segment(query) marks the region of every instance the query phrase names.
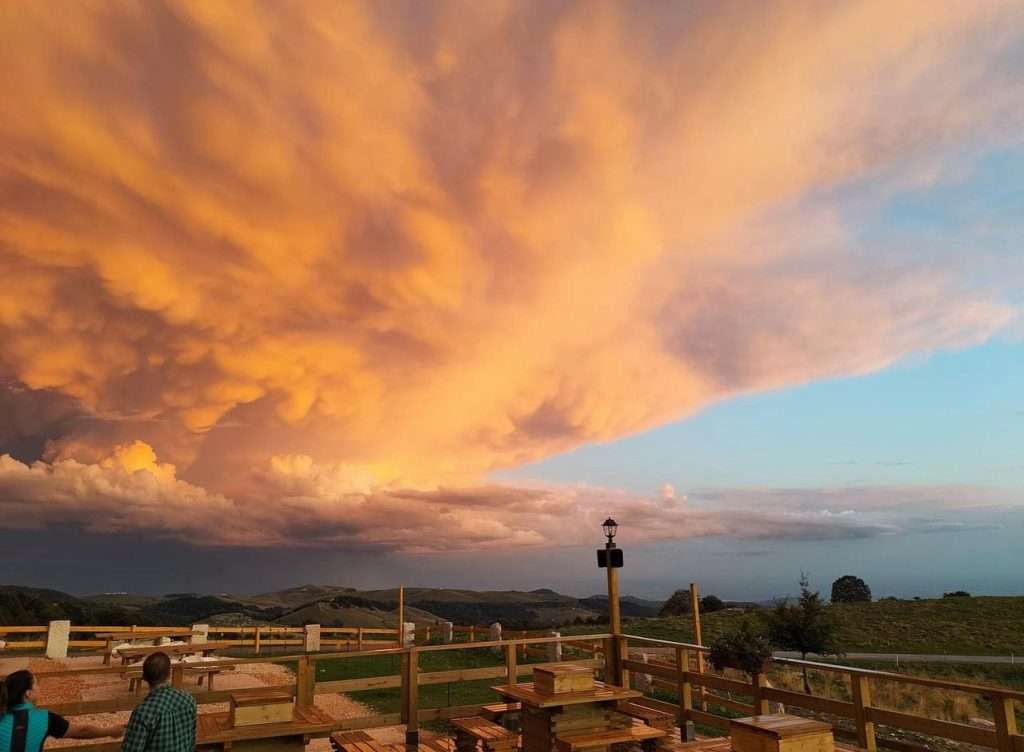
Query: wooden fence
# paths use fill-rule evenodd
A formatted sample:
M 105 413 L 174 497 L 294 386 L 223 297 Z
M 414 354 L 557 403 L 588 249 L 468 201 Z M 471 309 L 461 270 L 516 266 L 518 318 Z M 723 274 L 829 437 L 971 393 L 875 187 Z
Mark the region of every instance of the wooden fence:
M 310 704 L 316 694 L 399 688 L 401 693 L 400 713 L 337 720 L 336 729 L 354 729 L 403 724 L 414 739 L 421 721 L 444 719 L 477 712 L 477 706 L 420 708 L 417 687 L 431 684 L 525 676 L 541 663 L 520 663 L 521 655 L 534 656 L 553 643 L 561 644 L 565 659 L 604 669 L 607 682 L 629 685 L 631 673 L 651 676 L 655 697 L 646 702 L 676 715 L 681 725 L 690 722 L 706 727 L 728 730 L 727 711 L 743 714 L 767 713 L 772 702 L 847 721 L 859 747 L 873 751 L 880 744 L 906 750 L 917 747 L 908 743 L 876 738 L 876 725 L 1007 752 L 1024 752 L 1024 738 L 1017 728 L 1017 705 L 1024 702 L 1024 692 L 1007 689 L 792 659 L 773 659 L 773 672 L 809 669 L 841 675 L 849 682 L 850 701 L 769 686 L 766 676 L 735 678 L 705 671 L 696 657 L 709 649 L 697 645 L 626 635 L 595 634 L 582 636 L 536 637 L 466 643 L 243 658 L 227 658 L 204 663 L 204 668 L 264 662 L 295 665 L 295 679 L 290 688 L 300 704 Z M 922 691 L 935 690 L 964 693 L 985 699 L 992 707 L 992 725 L 987 727 L 937 719 L 880 706 L 872 702 L 872 690 L 885 681 Z M 399 674 L 317 682 L 317 662 L 398 655 L 401 667 Z M 420 657 L 431 651 L 500 649 L 504 665 L 430 672 L 420 672 Z M 129 710 L 139 702 L 139 696 L 126 694 L 113 700 L 84 701 L 50 706 L 55 712 L 71 715 Z M 94 667 L 48 672 L 42 676 L 120 673 L 121 667 Z M 231 691 L 195 692 L 198 703 L 226 702 Z M 630 651 L 657 651 L 661 656 L 650 662 L 633 659 Z M 118 743 L 78 746 L 90 752 L 115 752 Z M 173 681 L 181 686 L 183 677 L 179 669 Z

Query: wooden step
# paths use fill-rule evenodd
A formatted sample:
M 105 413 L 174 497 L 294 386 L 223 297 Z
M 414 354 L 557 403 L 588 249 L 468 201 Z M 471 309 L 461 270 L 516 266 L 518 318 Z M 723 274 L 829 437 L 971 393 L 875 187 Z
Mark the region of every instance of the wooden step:
M 496 752 L 501 752 L 514 749 L 518 744 L 518 738 L 516 734 L 493 722 L 481 716 L 471 716 L 460 718 L 454 718 L 449 722 L 456 728 L 456 745 L 458 749 L 471 749 L 478 740 L 483 743 L 485 750 L 492 750 Z

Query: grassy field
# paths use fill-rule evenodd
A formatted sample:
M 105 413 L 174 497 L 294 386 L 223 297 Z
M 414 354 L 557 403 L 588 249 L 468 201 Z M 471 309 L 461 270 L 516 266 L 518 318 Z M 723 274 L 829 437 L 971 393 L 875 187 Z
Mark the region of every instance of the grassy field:
M 842 644 L 847 652 L 887 652 L 980 655 L 1024 654 L 1024 597 L 975 597 L 888 601 L 834 606 L 839 616 Z M 693 640 L 692 624 L 689 616 L 676 618 L 626 620 L 624 627 L 629 634 L 688 642 Z M 744 618 L 758 619 L 759 611 L 744 612 L 728 610 L 704 615 L 702 619 L 703 637 L 706 644 Z M 572 633 L 601 631 L 604 627 L 587 626 L 580 628 L 565 628 L 563 632 Z

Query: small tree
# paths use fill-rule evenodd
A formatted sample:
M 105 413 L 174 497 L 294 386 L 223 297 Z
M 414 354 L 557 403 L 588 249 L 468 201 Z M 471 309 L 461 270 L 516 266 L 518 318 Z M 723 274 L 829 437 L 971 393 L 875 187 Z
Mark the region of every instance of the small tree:
M 821 655 L 837 654 L 841 652 L 838 639 L 838 624 L 818 593 L 811 591 L 807 577 L 802 572 L 800 580 L 801 595 L 796 604 L 781 600 L 768 617 L 769 631 L 772 642 L 780 648 L 799 652 L 804 661 L 809 653 Z M 804 693 L 810 694 L 810 686 L 806 666 L 803 666 Z
M 871 590 L 862 578 L 851 575 L 844 575 L 834 581 L 832 585 L 831 598 L 831 603 L 844 603 L 871 602 L 872 598 Z
M 726 607 L 724 602 L 718 597 L 712 594 L 710 594 L 700 599 L 700 610 L 705 613 L 710 613 L 723 610 Z
M 716 670 L 731 668 L 742 670 L 752 676 L 764 671 L 765 664 L 772 655 L 771 644 L 767 636 L 755 631 L 748 619 L 744 619 L 738 626 L 714 639 L 711 644 L 709 658 L 712 665 Z
M 943 598 L 969 598 L 972 596 L 969 592 L 962 590 L 956 591 L 943 593 Z
M 690 604 L 690 596 L 689 591 L 680 589 L 675 591 L 669 599 L 664 603 L 659 612 L 659 617 L 666 617 L 686 615 L 691 613 Z

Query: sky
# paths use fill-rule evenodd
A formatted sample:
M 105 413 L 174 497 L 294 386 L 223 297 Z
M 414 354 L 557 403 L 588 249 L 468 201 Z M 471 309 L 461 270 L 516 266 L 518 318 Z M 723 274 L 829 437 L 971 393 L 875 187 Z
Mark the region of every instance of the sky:
M 658 598 L 693 580 L 728 598 L 766 598 L 794 591 L 802 570 L 823 590 L 840 574 L 864 575 L 877 594 L 1024 593 L 1019 542 L 1024 522 L 1024 252 L 1024 8 L 1013 2 L 674 3 L 564 2 L 219 3 L 160 0 L 68 5 L 12 3 L 0 10 L 0 60 L 8 90 L 0 105 L 0 564 L 9 582 L 84 591 L 254 591 L 303 583 L 559 589 L 585 596 L 602 588 L 592 554 L 607 514 L 620 522 L 625 591 Z

